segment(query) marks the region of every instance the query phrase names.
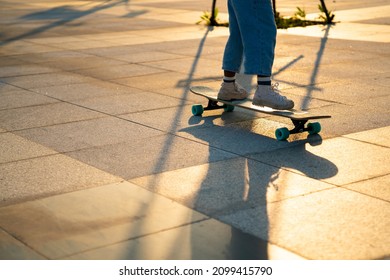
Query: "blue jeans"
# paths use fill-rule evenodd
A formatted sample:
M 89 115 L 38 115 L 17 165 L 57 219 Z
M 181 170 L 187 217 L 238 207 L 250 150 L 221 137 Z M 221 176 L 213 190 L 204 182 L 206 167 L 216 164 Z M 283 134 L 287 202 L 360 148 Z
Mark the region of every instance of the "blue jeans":
M 228 0 L 229 24 L 230 35 L 227 42 L 224 53 L 222 69 L 224 70 L 239 73 L 242 64 L 243 68 L 242 72 L 247 74 L 267 76 L 271 76 L 273 63 L 277 29 L 275 23 L 271 0 Z

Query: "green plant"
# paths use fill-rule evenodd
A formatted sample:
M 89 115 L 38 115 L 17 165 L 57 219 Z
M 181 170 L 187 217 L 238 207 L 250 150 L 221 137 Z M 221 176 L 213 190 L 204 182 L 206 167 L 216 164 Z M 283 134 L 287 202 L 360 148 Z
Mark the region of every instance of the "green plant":
M 226 27 L 230 24 L 227 22 L 220 22 L 220 20 L 218 18 L 218 12 L 219 14 L 218 8 L 214 8 L 214 13 L 212 13 L 208 11 L 204 11 L 203 15 L 201 15 L 200 20 L 195 24 L 200 24 L 202 23 L 208 26 L 226 26 Z
M 304 20 L 306 19 L 306 14 L 305 10 L 299 7 L 295 7 L 297 8 L 297 10 L 294 15 L 294 17 Z
M 295 13 L 292 17 L 281 17 L 279 13 L 275 13 L 275 20 L 277 27 L 278 28 L 282 29 L 286 29 L 292 27 L 303 27 L 311 25 L 320 24 L 318 21 L 306 20 L 306 13 L 304 9 L 303 8 L 297 7 L 297 11 Z
M 320 0 L 320 5 L 319 3 L 318 7 L 321 13 L 319 18 L 324 21 L 324 23 L 328 24 L 332 23 L 335 16 L 332 12 L 333 11 L 329 11 L 326 6 L 324 0 Z
M 303 27 L 311 25 L 320 24 L 328 24 L 332 23 L 335 16 L 332 12 L 327 9 L 325 4 L 325 0 L 320 0 L 318 7 L 321 13 L 319 17 L 320 20 L 306 20 L 306 13 L 303 8 L 297 7 L 297 11 L 295 13 L 292 17 L 285 17 L 281 16 L 279 12 L 276 11 L 276 0 L 273 0 L 272 2 L 274 13 L 275 21 L 278 28 L 286 29 L 292 27 Z M 208 26 L 229 26 L 229 22 L 221 22 L 218 18 L 218 8 L 216 8 L 216 0 L 213 0 L 212 5 L 212 12 L 205 11 L 201 17 L 197 24 L 201 24 L 202 23 Z
M 325 4 L 325 0 L 320 0 L 320 4 L 318 6 L 321 13 L 318 20 L 306 20 L 306 13 L 304 9 L 297 7 L 297 11 L 295 13 L 292 17 L 282 17 L 278 11 L 277 13 L 276 6 L 276 0 L 272 0 L 273 7 L 275 20 L 277 27 L 287 29 L 285 28 L 300 26 L 305 26 L 317 24 L 331 24 L 335 16 L 332 12 L 327 9 Z

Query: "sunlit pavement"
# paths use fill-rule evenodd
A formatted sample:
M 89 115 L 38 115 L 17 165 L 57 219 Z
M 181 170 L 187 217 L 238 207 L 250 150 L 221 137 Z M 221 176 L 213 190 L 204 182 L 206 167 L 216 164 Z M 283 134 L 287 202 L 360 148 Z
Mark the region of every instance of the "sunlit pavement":
M 273 78 L 299 108 L 318 114 L 329 114 L 333 118 L 321 120 L 323 130 L 317 136 L 297 135 L 281 142 L 275 141 L 275 128 L 290 125 L 289 120 L 238 110 L 228 113 L 221 111 L 206 112 L 202 117 L 192 117 L 191 106 L 196 103 L 205 104 L 205 100 L 190 93 L 188 87 L 198 84 L 218 88 L 221 78 L 221 60 L 229 29 L 222 27 L 210 29 L 196 24 L 203 12 L 210 9 L 210 1 L 169 0 L 83 1 L 36 0 L 23 3 L 7 0 L 0 0 L 0 203 L 0 259 L 388 259 L 390 255 L 390 173 L 389 18 L 390 6 L 384 1 L 340 1 L 328 3 L 336 16 L 336 25 L 279 30 Z M 278 0 L 278 11 L 292 15 L 297 4 L 289 0 Z M 302 1 L 310 18 L 316 17 L 316 6 L 309 1 Z M 241 75 L 239 79 L 244 86 L 253 90 L 253 77 Z M 218 3 L 221 19 L 227 19 L 225 3 Z

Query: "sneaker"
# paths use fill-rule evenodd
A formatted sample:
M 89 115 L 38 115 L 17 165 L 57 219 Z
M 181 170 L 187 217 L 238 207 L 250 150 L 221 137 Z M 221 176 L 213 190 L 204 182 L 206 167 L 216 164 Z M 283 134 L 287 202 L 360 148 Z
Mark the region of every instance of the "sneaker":
M 253 100 L 253 105 L 270 107 L 274 109 L 283 110 L 289 110 L 293 108 L 295 103 L 291 100 L 280 94 L 278 88 L 278 84 L 274 84 L 270 86 L 268 85 L 258 85 L 258 87 L 255 93 Z
M 218 99 L 229 101 L 246 99 L 248 97 L 248 93 L 245 89 L 235 82 L 223 82 L 220 89 L 218 93 Z

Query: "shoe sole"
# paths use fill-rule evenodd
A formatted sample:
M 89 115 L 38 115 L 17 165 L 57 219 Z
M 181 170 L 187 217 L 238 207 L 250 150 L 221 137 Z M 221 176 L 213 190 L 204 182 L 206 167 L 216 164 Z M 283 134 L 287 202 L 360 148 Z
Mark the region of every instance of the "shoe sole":
M 269 107 L 273 109 L 280 110 L 290 110 L 294 108 L 294 103 L 292 107 L 288 106 L 290 107 L 281 107 L 277 105 L 266 102 L 260 102 L 262 103 L 256 102 L 252 102 L 253 105 L 258 106 L 264 106 Z

